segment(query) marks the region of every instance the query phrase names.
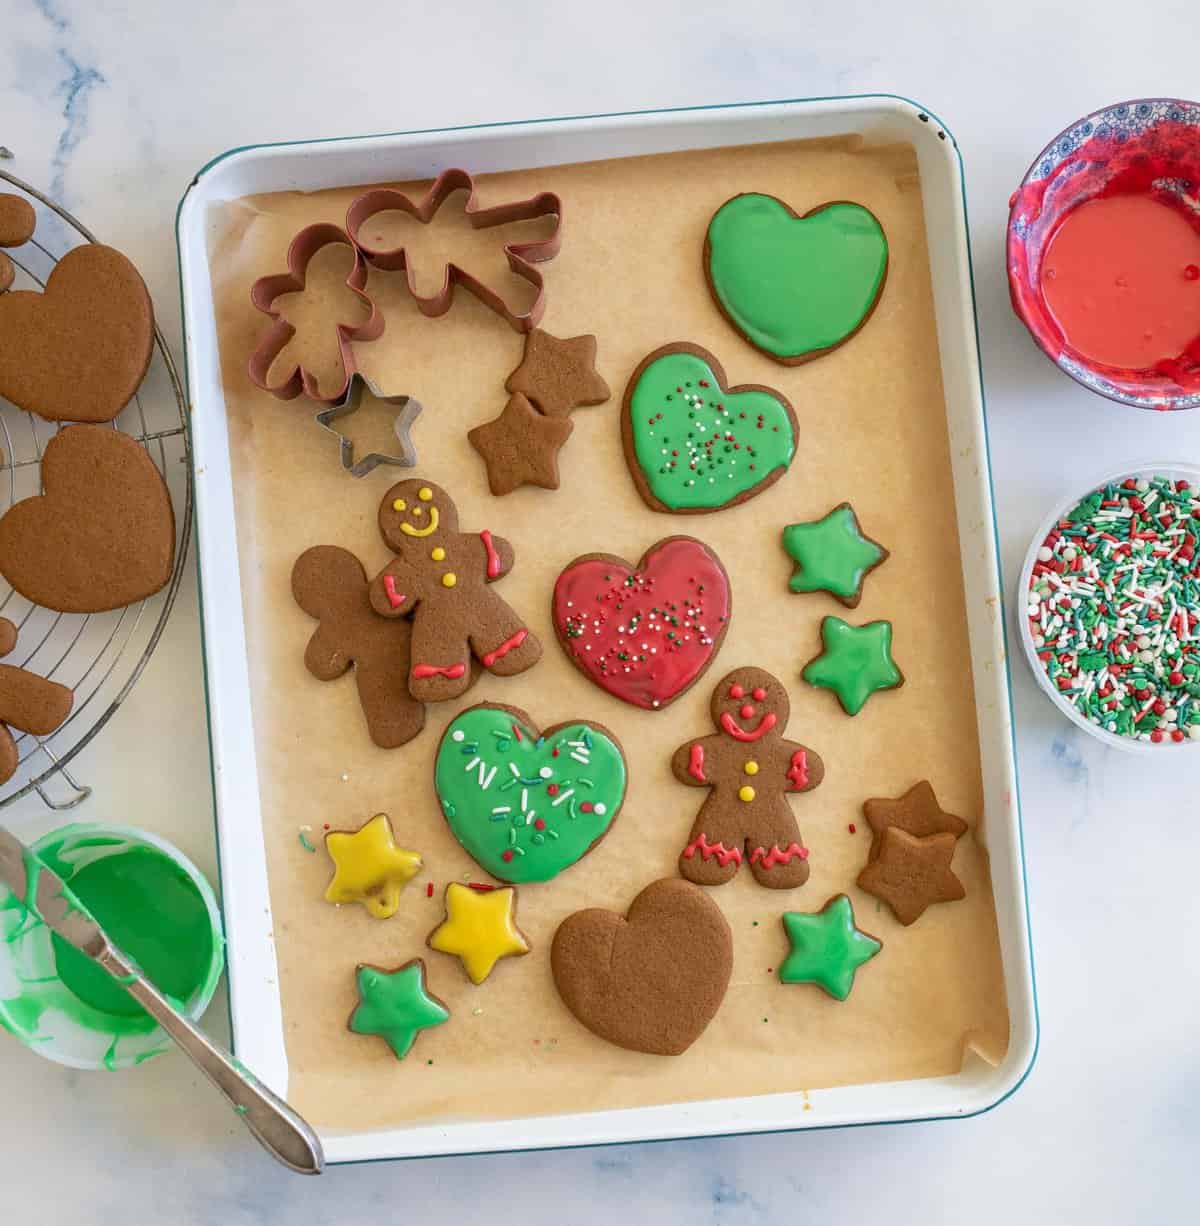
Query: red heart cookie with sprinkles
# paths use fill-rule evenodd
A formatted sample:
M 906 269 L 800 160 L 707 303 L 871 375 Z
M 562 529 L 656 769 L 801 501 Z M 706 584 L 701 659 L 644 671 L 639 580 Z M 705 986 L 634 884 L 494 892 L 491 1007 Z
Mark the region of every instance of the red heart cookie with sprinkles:
M 704 544 L 688 536 L 672 536 L 657 542 L 634 567 L 619 557 L 598 553 L 579 556 L 562 571 L 555 585 L 552 614 L 557 635 L 570 660 L 590 679 L 612 695 L 641 709 L 658 710 L 668 705 L 700 678 L 717 654 L 729 624 L 732 603 L 728 577 L 718 556 Z

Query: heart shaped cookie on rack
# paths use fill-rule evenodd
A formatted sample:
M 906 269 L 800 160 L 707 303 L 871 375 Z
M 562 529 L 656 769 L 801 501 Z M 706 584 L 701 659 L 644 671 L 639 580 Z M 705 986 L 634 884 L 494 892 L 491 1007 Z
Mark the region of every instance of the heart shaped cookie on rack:
M 98 423 L 111 422 L 134 396 L 149 366 L 154 336 L 154 312 L 147 288 L 131 262 L 114 248 L 86 243 L 68 252 L 54 267 L 42 292 L 18 289 L 0 295 L 0 397 L 47 420 Z
M 45 493 L 16 502 L 0 520 L 0 571 L 19 593 L 42 607 L 62 612 L 93 613 L 124 607 L 155 593 L 168 582 L 174 565 L 175 527 L 171 496 L 157 468 L 136 438 L 95 425 L 72 425 L 61 430 L 47 445 L 40 472 Z

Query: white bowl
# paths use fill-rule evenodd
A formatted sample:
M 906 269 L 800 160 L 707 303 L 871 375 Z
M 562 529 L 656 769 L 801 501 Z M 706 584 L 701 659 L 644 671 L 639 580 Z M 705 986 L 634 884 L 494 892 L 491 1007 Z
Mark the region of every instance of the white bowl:
M 0 885 L 0 1032 L 7 1030 L 40 1055 L 71 1068 L 114 1071 L 138 1065 L 172 1047 L 161 1027 L 114 1035 L 105 1025 L 109 1016 L 72 999 L 72 1008 L 56 1007 L 56 992 L 69 993 L 56 979 L 55 957 L 49 931 L 44 924 L 27 925 L 24 910 L 4 906 L 13 896 Z M 183 1005 L 183 1011 L 193 1022 L 201 1017 L 211 1001 L 224 966 L 224 941 L 220 913 L 210 884 L 186 856 L 167 841 L 148 832 L 108 823 L 86 823 L 57 828 L 31 845 L 35 853 L 68 839 L 94 857 L 102 840 L 100 854 L 111 854 L 137 845 L 150 847 L 174 861 L 195 886 L 206 908 L 212 928 L 213 950 L 205 980 Z M 81 859 L 77 868 L 90 860 Z
M 1034 536 L 1026 555 L 1015 597 L 1014 615 L 1026 659 L 1039 686 L 1065 716 L 1091 736 L 1109 747 L 1135 753 L 1177 753 L 1189 748 L 1200 748 L 1200 739 L 1188 739 L 1182 742 L 1164 741 L 1156 743 L 1119 735 L 1111 732 L 1081 715 L 1052 683 L 1037 656 L 1027 614 L 1029 588 L 1038 550 L 1059 520 L 1092 492 L 1111 483 L 1119 483 L 1130 477 L 1137 479 L 1157 477 L 1186 481 L 1200 489 L 1200 468 L 1184 463 L 1155 463 L 1141 462 L 1102 476 L 1080 487 L 1070 497 L 1064 498 L 1042 522 Z

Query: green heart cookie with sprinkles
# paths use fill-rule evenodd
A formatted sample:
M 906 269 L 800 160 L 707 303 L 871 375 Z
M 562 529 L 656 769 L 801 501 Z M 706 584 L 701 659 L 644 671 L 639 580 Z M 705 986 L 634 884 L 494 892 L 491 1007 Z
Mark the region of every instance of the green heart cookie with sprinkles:
M 622 412 L 622 435 L 626 457 L 640 496 L 653 510 L 690 515 L 715 511 L 744 502 L 767 489 L 784 474 L 795 456 L 797 423 L 791 404 L 779 391 L 760 385 L 728 386 L 723 368 L 715 357 L 700 346 L 679 342 L 660 347 L 642 360 L 627 384 Z
M 712 217 L 705 240 L 704 265 L 709 287 L 722 314 L 747 341 L 772 359 L 791 366 L 815 359 L 846 342 L 865 324 L 879 301 L 888 271 L 888 242 L 878 219 L 862 205 L 844 200 L 822 204 L 801 216 L 776 197 L 759 193 L 745 193 L 728 200 Z
M 486 872 L 505 882 L 523 883 L 549 880 L 587 854 L 614 823 L 626 795 L 627 771 L 622 749 L 613 734 L 598 724 L 582 721 L 559 724 L 540 733 L 524 711 L 496 704 L 479 704 L 460 713 L 450 722 L 440 742 L 435 763 L 435 783 L 441 808 L 453 835 Z

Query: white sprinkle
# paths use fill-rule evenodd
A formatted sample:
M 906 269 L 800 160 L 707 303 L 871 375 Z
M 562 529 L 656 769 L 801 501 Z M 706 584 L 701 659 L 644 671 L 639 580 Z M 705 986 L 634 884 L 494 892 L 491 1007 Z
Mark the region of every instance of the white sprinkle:
M 594 812 L 600 816 L 604 816 L 606 812 L 606 805 L 602 802 L 594 804 Z
M 1044 545 L 1039 548 L 1037 555 L 1039 561 L 1046 562 L 1052 558 L 1052 552 L 1050 548 Z
M 462 742 L 465 738 L 465 734 L 463 730 L 459 729 L 455 729 L 452 733 L 452 740 L 456 742 Z
M 551 777 L 553 773 L 552 769 L 548 766 L 544 766 L 539 769 L 539 776 L 544 779 L 547 779 Z

